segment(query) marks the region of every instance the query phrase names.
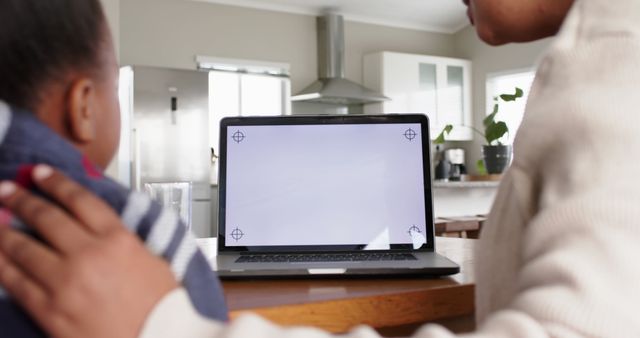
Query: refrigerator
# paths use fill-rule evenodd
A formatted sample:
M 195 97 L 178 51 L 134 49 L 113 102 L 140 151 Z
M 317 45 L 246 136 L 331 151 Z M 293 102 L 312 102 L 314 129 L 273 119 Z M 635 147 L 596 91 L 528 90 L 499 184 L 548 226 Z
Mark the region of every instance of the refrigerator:
M 209 85 L 208 72 L 136 66 L 129 66 L 121 68 L 120 77 L 120 97 L 122 114 L 121 145 L 117 160 L 118 174 L 121 181 L 136 190 L 145 191 L 145 184 L 170 183 L 189 183 L 191 187 L 189 202 L 190 208 L 190 225 L 193 232 L 197 237 L 210 237 L 214 235 L 211 217 L 211 150 L 209 144 Z

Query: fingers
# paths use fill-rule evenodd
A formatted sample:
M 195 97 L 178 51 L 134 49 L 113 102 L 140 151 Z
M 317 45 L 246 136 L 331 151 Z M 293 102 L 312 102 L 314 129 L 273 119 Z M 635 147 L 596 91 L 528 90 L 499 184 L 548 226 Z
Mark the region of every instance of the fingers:
M 32 238 L 20 232 L 9 229 L 0 229 L 0 254 L 2 255 L 14 265 L 19 266 L 22 271 L 45 288 L 51 290 L 57 281 L 53 279 L 59 268 L 60 258 L 52 251 Z
M 37 319 L 46 317 L 47 311 L 48 296 L 45 290 L 14 265 L 0 252 L 0 283 L 13 298 L 23 307 Z
M 34 169 L 33 178 L 40 190 L 56 201 L 80 221 L 85 228 L 96 234 L 104 234 L 114 229 L 118 228 L 121 223 L 119 218 L 112 209 L 112 208 L 92 193 L 77 183 L 68 178 L 64 175 L 48 166 L 40 165 Z
M 69 253 L 75 248 L 86 245 L 90 239 L 90 235 L 82 226 L 78 224 L 66 213 L 52 204 L 30 193 L 11 182 L 2 182 L 0 185 L 0 203 L 10 210 L 13 214 L 38 232 L 49 244 L 62 253 Z
M 10 225 L 13 217 L 12 217 L 11 213 L 6 210 L 2 208 L 0 208 L 0 227 L 6 226 Z

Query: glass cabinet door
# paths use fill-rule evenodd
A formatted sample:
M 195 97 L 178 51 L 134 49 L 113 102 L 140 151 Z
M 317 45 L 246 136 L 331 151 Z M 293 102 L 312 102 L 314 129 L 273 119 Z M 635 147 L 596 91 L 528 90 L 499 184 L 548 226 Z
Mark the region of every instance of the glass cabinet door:
M 419 89 L 413 99 L 414 99 L 411 105 L 411 110 L 417 112 L 421 112 L 427 115 L 430 118 L 431 126 L 436 124 L 438 108 L 438 89 L 437 66 L 436 64 L 428 63 L 419 63 Z
M 441 105 L 438 114 L 438 124 L 442 127 L 448 124 L 459 126 L 465 124 L 464 117 L 464 70 L 462 66 L 458 66 L 446 65 L 446 84 L 441 93 Z

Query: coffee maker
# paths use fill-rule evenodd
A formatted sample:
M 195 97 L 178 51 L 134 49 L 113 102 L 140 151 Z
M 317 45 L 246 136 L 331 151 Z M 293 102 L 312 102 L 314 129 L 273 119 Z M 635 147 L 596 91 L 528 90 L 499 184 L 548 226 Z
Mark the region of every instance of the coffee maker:
M 465 153 L 464 149 L 458 148 L 454 148 L 443 151 L 445 152 L 438 151 L 438 161 L 435 168 L 435 180 L 456 181 L 460 181 L 463 175 L 467 174 L 465 163 Z
M 465 150 L 460 148 L 455 148 L 451 149 L 446 149 L 444 158 L 451 164 L 449 175 L 449 181 L 460 181 L 463 175 L 467 174 L 465 163 Z

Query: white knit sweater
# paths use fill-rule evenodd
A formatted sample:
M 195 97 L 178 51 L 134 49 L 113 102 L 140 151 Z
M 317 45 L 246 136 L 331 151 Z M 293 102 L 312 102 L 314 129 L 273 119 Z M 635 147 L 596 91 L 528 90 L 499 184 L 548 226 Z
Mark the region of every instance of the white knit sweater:
M 555 42 L 542 61 L 531 93 L 525 118 L 514 145 L 514 162 L 504 179 L 478 248 L 476 264 L 478 331 L 464 337 L 514 337 L 523 338 L 546 337 L 640 337 L 640 0 L 577 0 Z M 178 290 L 167 296 L 150 314 L 141 338 L 184 338 L 281 338 L 285 337 L 328 338 L 328 334 L 309 328 L 283 329 L 256 317 L 248 316 L 237 320 L 228 326 L 203 320 L 193 311 L 183 290 Z M 415 335 L 421 338 L 446 338 L 454 336 L 441 327 L 428 324 Z M 373 330 L 363 327 L 352 332 L 349 338 L 372 338 L 378 336 Z

